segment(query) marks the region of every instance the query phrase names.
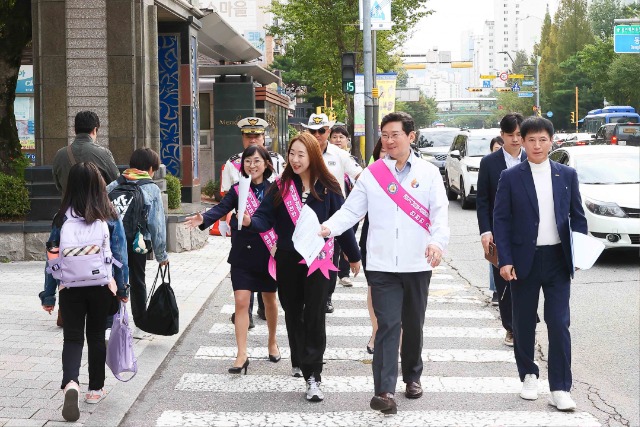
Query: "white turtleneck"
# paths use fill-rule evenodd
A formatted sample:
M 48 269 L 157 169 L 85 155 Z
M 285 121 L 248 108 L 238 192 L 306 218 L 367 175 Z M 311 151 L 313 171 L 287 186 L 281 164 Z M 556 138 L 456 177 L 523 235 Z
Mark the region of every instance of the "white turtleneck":
M 548 158 L 540 164 L 529 162 L 531 169 L 537 197 L 539 210 L 539 216 L 540 220 L 538 228 L 537 246 L 552 245 L 561 243 L 555 218 L 555 214 L 551 170 L 549 159 Z

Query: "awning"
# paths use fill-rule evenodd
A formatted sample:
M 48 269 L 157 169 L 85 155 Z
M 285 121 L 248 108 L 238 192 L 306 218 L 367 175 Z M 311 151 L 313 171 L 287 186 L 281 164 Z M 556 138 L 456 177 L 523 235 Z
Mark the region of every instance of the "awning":
M 214 65 L 200 66 L 198 69 L 200 78 L 207 77 L 214 77 L 226 75 L 247 75 L 253 77 L 254 80 L 263 85 L 267 85 L 273 83 L 279 83 L 280 81 L 279 77 L 267 70 L 256 64 L 231 64 L 229 65 Z
M 203 54 L 218 61 L 233 62 L 247 62 L 261 57 L 261 52 L 252 45 L 232 27 L 216 12 L 213 12 L 200 19 L 202 26 L 198 34 L 198 38 L 199 42 L 198 51 Z

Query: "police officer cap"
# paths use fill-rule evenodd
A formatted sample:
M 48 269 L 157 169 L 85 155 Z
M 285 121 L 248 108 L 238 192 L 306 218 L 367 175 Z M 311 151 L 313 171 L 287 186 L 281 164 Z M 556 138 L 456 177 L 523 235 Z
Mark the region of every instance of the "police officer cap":
M 237 124 L 243 134 L 265 134 L 265 129 L 268 125 L 268 122 L 263 119 L 256 117 L 247 117 L 237 122 Z

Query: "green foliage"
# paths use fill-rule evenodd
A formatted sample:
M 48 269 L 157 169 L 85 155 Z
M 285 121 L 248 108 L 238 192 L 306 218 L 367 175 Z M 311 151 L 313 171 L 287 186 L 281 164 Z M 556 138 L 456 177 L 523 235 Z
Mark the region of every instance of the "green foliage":
M 629 105 L 635 107 L 637 111 L 640 111 L 640 85 L 637 84 L 637 80 L 640 75 L 640 54 L 622 54 L 617 56 L 609 68 L 607 73 L 608 83 L 605 93 L 609 102 L 618 105 Z
M 402 111 L 409 114 L 413 117 L 417 129 L 428 127 L 436 120 L 437 105 L 434 99 L 425 97 L 422 91 L 419 96 L 419 100 L 416 102 L 406 102 L 396 101 L 396 111 Z
M 557 62 L 562 62 L 578 52 L 587 44 L 593 43 L 594 39 L 587 13 L 587 0 L 561 0 L 561 2 L 555 16 L 554 23 L 557 27 L 557 38 L 558 42 L 557 49 Z
M 502 108 L 499 108 L 493 111 L 492 115 L 484 119 L 484 127 L 488 128 L 492 127 L 496 127 L 496 125 L 502 118 L 505 115 L 512 112 L 517 112 L 526 117 L 533 114 L 533 110 L 532 108 L 535 104 L 534 98 L 520 98 L 516 92 L 498 92 L 496 96 L 497 98 L 497 105 Z
M 168 209 L 176 209 L 180 207 L 181 203 L 181 184 L 179 179 L 171 174 L 167 174 L 165 180 L 166 178 L 168 201 Z
M 202 188 L 202 193 L 211 198 L 213 197 L 216 190 L 216 185 L 213 180 L 209 180 Z M 218 187 L 219 189 L 219 184 Z
M 0 173 L 0 219 L 4 220 L 21 219 L 30 211 L 30 203 L 28 191 L 26 187 L 24 179 L 18 177 L 7 175 Z
M 606 40 L 613 36 L 614 19 L 623 17 L 623 13 L 620 0 L 593 0 L 589 7 L 588 16 L 592 32 L 595 36 L 601 40 Z
M 288 125 L 288 130 L 289 140 L 298 135 L 299 133 L 297 129 L 291 125 Z

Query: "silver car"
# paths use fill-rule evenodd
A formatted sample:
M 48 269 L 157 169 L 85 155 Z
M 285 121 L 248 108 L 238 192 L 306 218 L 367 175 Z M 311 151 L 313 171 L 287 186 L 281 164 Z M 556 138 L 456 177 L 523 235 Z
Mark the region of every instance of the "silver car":
M 420 129 L 418 138 L 417 147 L 420 152 L 422 158 L 428 161 L 438 167 L 444 181 L 445 167 L 445 163 L 449 149 L 455 137 L 461 129 L 450 127 L 440 127 L 438 128 L 428 128 Z

